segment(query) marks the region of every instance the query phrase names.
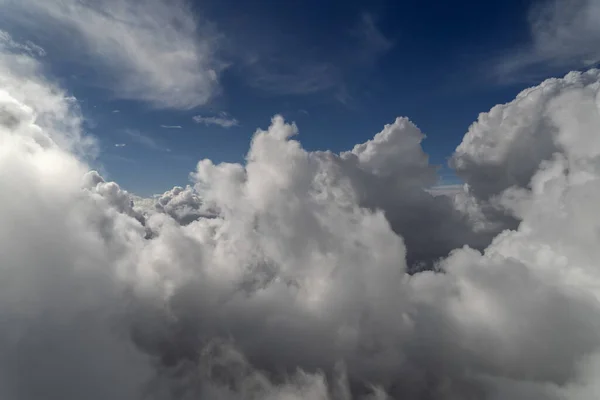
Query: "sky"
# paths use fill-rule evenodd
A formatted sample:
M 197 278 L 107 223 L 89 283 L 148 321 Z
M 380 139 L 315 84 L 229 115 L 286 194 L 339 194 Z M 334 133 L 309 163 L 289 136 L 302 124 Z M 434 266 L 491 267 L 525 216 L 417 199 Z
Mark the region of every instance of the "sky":
M 181 0 L 0 0 L 0 399 L 50 400 L 396 400 L 587 400 L 600 398 L 600 70 L 600 0 L 555 0 L 493 4 L 358 3 L 196 2 Z
M 100 150 L 95 166 L 133 192 L 142 195 L 164 192 L 175 182 L 185 186 L 188 173 L 201 158 L 231 162 L 243 161 L 250 139 L 257 128 L 266 126 L 276 113 L 299 124 L 301 141 L 306 148 L 341 152 L 368 139 L 399 116 L 408 116 L 427 136 L 424 145 L 432 163 L 440 166 L 440 184 L 458 182 L 446 162 L 477 115 L 512 98 L 521 90 L 546 78 L 595 63 L 594 49 L 582 42 L 581 36 L 561 28 L 572 19 L 585 17 L 587 8 L 597 13 L 596 2 L 583 1 L 567 2 L 574 15 L 559 10 L 561 2 L 514 0 L 499 2 L 450 1 L 425 3 L 421 1 L 251 1 L 175 1 L 168 4 L 128 4 L 115 0 L 97 3 L 69 1 L 56 2 L 3 0 L 5 10 L 0 18 L 0 28 L 22 41 L 30 41 L 41 48 L 39 57 L 50 75 L 79 100 L 86 120 L 86 129 L 100 140 Z M 578 23 L 579 29 L 596 36 L 599 32 L 592 24 Z

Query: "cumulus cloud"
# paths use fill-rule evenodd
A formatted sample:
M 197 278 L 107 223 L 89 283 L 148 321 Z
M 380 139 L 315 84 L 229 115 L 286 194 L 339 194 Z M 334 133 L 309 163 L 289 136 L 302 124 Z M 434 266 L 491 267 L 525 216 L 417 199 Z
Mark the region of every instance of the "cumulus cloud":
M 568 99 L 572 97 L 574 101 L 586 101 L 580 105 L 586 108 L 578 114 L 573 114 L 570 118 L 588 121 L 594 114 L 595 100 L 583 95 L 596 89 L 600 74 L 599 70 L 594 69 L 583 73 L 572 72 L 563 79 L 550 79 L 537 86 L 524 90 L 510 103 L 495 106 L 487 113 L 482 113 L 476 122 L 472 125 L 454 154 L 451 162 L 457 173 L 462 179 L 468 182 L 473 193 L 479 198 L 487 199 L 512 186 L 525 187 L 530 183 L 532 177 L 537 171 L 542 161 L 551 159 L 555 153 L 564 151 L 568 148 L 581 150 L 590 145 L 587 141 L 579 141 L 568 132 L 560 130 L 555 123 L 556 113 L 563 113 L 556 108 L 557 98 Z M 590 123 L 591 130 L 587 135 L 591 136 L 595 133 L 593 119 Z
M 147 213 L 157 212 L 166 213 L 182 225 L 187 225 L 201 218 L 216 218 L 217 212 L 206 207 L 198 193 L 191 186 L 183 187 L 176 186 L 172 189 L 158 196 L 151 203 L 143 202 L 139 202 L 143 209 Z
M 12 130 L 21 132 L 39 143 L 44 143 L 48 146 L 56 145 L 80 156 L 94 157 L 95 153 L 96 143 L 94 139 L 83 135 L 81 129 L 83 118 L 77 100 L 67 94 L 59 87 L 43 79 L 43 69 L 38 61 L 30 56 L 27 49 L 18 44 L 9 48 L 0 48 L 0 96 L 3 100 L 3 106 L 0 110 L 0 122 Z M 44 125 L 43 131 L 30 124 L 35 120 Z
M 82 132 L 77 102 L 42 77 L 34 59 L 25 54 L 1 53 L 0 64 L 0 271 L 0 397 L 19 400 L 49 399 L 291 399 L 328 400 L 373 399 L 587 400 L 598 397 L 600 348 L 600 284 L 597 204 L 600 197 L 600 107 L 600 72 L 595 70 L 551 80 L 480 117 L 458 149 L 453 161 L 467 186 L 452 196 L 435 196 L 427 191 L 437 178 L 420 145 L 425 136 L 408 118 L 398 118 L 368 141 L 342 153 L 305 151 L 298 140 L 299 128 L 276 115 L 268 128 L 255 131 L 245 164 L 199 162 L 188 187 L 178 187 L 152 199 L 137 199 L 84 164 L 90 141 Z M 517 226 L 498 233 L 482 208 L 486 203 L 511 215 Z M 532 144 L 542 149 L 527 158 L 521 146 Z M 413 262 L 428 262 L 426 270 L 414 270 Z
M 59 41 L 69 46 L 69 51 L 79 55 L 71 61 L 79 62 L 89 56 L 100 68 L 101 82 L 111 82 L 110 88 L 119 98 L 141 100 L 162 108 L 190 109 L 207 103 L 218 90 L 218 76 L 222 66 L 215 55 L 218 35 L 205 21 L 197 21 L 186 0 L 165 1 L 157 0 L 143 2 L 123 0 L 81 1 L 77 0 L 54 1 L 35 0 L 2 0 L 3 18 L 41 38 L 52 37 L 54 42 Z
M 235 118 L 225 112 L 221 112 L 215 116 L 206 116 L 198 115 L 193 117 L 194 122 L 208 126 L 213 125 L 219 126 L 223 128 L 229 128 L 239 126 L 239 121 Z

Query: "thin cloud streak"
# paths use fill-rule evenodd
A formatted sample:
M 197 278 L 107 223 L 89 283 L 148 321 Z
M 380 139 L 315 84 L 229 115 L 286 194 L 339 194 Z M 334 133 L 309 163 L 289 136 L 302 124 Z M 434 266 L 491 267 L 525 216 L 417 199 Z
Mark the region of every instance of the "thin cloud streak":
M 27 41 L 23 43 L 14 40 L 12 36 L 6 31 L 0 30 L 0 47 L 9 51 L 13 51 L 24 52 L 32 56 L 37 56 L 42 57 L 47 55 L 46 51 L 41 47 L 31 41 Z
M 153 138 L 134 129 L 127 129 L 123 132 L 125 132 L 131 140 L 149 149 L 154 150 L 161 151 L 170 152 L 170 150 L 162 145 L 157 141 Z
M 226 113 L 222 112 L 215 116 L 204 116 L 198 115 L 193 117 L 194 122 L 208 126 L 213 125 L 219 126 L 223 128 L 230 128 L 239 126 L 239 121 L 235 118 Z
M 178 125 L 160 125 L 161 128 L 168 129 L 182 129 L 182 126 Z

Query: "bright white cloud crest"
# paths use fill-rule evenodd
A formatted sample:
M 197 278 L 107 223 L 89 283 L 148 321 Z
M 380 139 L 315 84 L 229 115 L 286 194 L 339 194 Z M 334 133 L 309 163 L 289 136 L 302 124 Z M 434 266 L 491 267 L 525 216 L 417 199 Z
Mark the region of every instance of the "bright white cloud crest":
M 423 135 L 408 119 L 399 118 L 371 140 L 346 153 L 308 152 L 295 139 L 299 129 L 276 115 L 268 129 L 256 131 L 245 165 L 200 161 L 193 175 L 194 187 L 176 188 L 152 200 L 139 201 L 86 166 L 82 159 L 93 142 L 82 134 L 77 102 L 41 77 L 35 59 L 7 53 L 0 58 L 0 244 L 0 397 L 8 399 L 300 399 L 523 399 L 593 399 L 600 395 L 600 287 L 597 204 L 600 197 L 600 72 L 573 73 L 520 94 L 514 102 L 494 108 L 471 127 L 453 160 L 458 170 L 466 179 L 468 190 L 455 196 L 434 196 L 426 191 L 436 176 L 420 146 Z M 488 220 L 501 212 L 512 214 L 516 229 L 501 231 L 510 221 Z M 419 264 L 427 270 L 409 275 Z

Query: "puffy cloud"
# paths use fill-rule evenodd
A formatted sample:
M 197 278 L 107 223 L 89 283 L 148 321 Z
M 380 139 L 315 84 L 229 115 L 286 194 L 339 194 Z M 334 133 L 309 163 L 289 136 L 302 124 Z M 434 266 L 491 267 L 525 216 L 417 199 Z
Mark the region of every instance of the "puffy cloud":
M 23 48 L 19 46 L 0 52 L 0 96 L 2 103 L 0 110 L 0 121 L 4 127 L 12 132 L 27 136 L 39 144 L 46 146 L 58 146 L 63 149 L 73 152 L 80 156 L 94 156 L 96 143 L 92 138 L 82 135 L 81 126 L 83 119 L 76 99 L 68 95 L 60 88 L 48 82 L 42 78 L 42 68 L 38 61 L 28 55 L 19 52 Z M 40 129 L 38 125 L 44 125 L 44 130 Z
M 151 374 L 146 358 L 118 333 L 118 320 L 127 307 L 123 304 L 125 286 L 115 279 L 117 262 L 127 243 L 127 237 L 116 234 L 118 225 L 124 228 L 121 232 L 136 232 L 140 223 L 87 197 L 81 188 L 81 181 L 88 168 L 68 151 L 82 148 L 90 142 L 80 132 L 80 116 L 74 100 L 65 96 L 59 89 L 39 77 L 36 62 L 24 56 L 3 54 L 0 60 L 0 144 L 0 189 L 4 194 L 0 211 L 0 253 L 2 257 L 0 292 L 0 317 L 7 326 L 0 335 L 0 392 L 2 397 L 32 399 L 40 396 L 54 398 L 84 397 L 94 399 L 109 397 L 119 399 L 132 398 Z
M 218 212 L 206 208 L 197 192 L 192 187 L 188 186 L 184 188 L 176 186 L 172 189 L 155 198 L 152 204 L 152 209 L 146 206 L 147 212 L 155 211 L 165 213 L 169 215 L 181 225 L 187 225 L 192 222 L 201 218 L 214 218 Z
M 355 146 L 351 152 L 345 152 L 341 156 L 345 164 L 345 173 L 349 176 L 357 194 L 360 205 L 366 208 L 383 210 L 394 231 L 402 236 L 407 245 L 407 260 L 410 268 L 430 267 L 436 259 L 447 255 L 452 249 L 468 244 L 479 249 L 485 247 L 497 231 L 497 226 L 488 223 L 482 215 L 473 213 L 473 208 L 457 207 L 454 203 L 458 200 L 450 197 L 433 196 L 428 188 L 437 181 L 436 168 L 428 164 L 428 158 L 421 148 L 420 143 L 425 137 L 417 127 L 405 118 L 398 118 L 394 124 L 388 125 L 369 142 Z M 472 224 L 473 218 L 478 218 L 479 224 Z
M 134 203 L 132 198 L 127 191 L 123 190 L 114 182 L 107 182 L 101 177 L 97 171 L 90 171 L 83 176 L 82 187 L 89 190 L 92 193 L 102 198 L 110 206 L 114 208 L 120 213 L 130 216 L 136 219 L 141 223 L 144 224 L 145 220 L 144 219 L 143 214 L 134 209 Z
M 437 178 L 419 144 L 425 136 L 408 119 L 399 118 L 368 141 L 340 154 L 306 151 L 296 139 L 298 128 L 276 116 L 267 130 L 256 130 L 244 165 L 200 161 L 192 175 L 193 187 L 177 187 L 153 199 L 139 200 L 88 168 L 77 154 L 89 141 L 82 132 L 76 102 L 43 78 L 31 57 L 4 53 L 0 59 L 0 239 L 0 321 L 0 396 L 4 398 L 117 399 L 291 399 L 332 400 L 401 398 L 410 400 L 501 399 L 583 400 L 597 397 L 600 350 L 600 287 L 597 202 L 600 197 L 599 73 L 594 71 L 547 82 L 484 116 L 470 130 L 454 158 L 459 173 L 467 179 L 467 189 L 452 196 L 433 196 L 428 190 Z M 496 228 L 480 207 L 489 201 L 512 215 L 519 224 L 494 236 Z M 522 144 L 540 144 L 540 151 L 527 158 Z M 431 270 L 415 272 L 412 262 L 433 263 Z M 216 210 L 209 218 L 200 218 L 206 210 Z M 140 219 L 140 209 L 152 209 Z
M 510 103 L 495 106 L 487 113 L 480 114 L 478 121 L 472 125 L 454 154 L 452 164 L 459 176 L 468 182 L 470 189 L 477 198 L 487 199 L 512 186 L 523 187 L 527 186 L 543 160 L 550 160 L 556 152 L 575 151 L 581 152 L 590 145 L 596 146 L 593 136 L 595 129 L 595 114 L 596 100 L 592 95 L 596 90 L 600 74 L 599 70 L 594 69 L 583 73 L 574 72 L 569 74 L 563 79 L 549 79 L 538 86 L 524 90 Z M 582 140 L 583 132 L 570 132 L 557 125 L 556 120 L 559 115 L 573 119 L 582 118 L 580 123 L 587 123 L 590 128 Z M 577 112 L 568 103 L 573 102 L 585 108 Z M 568 112 L 560 110 L 561 105 L 567 108 Z
M 4 17 L 13 25 L 21 27 L 43 39 L 51 34 L 54 39 L 70 45 L 70 51 L 92 58 L 106 74 L 102 81 L 115 83 L 109 87 L 119 98 L 143 100 L 157 107 L 188 109 L 207 103 L 218 90 L 218 76 L 222 66 L 215 55 L 218 36 L 207 24 L 196 20 L 186 0 L 167 1 L 157 0 L 142 2 L 123 0 L 84 1 L 72 0 L 53 2 L 42 0 L 1 0 Z

